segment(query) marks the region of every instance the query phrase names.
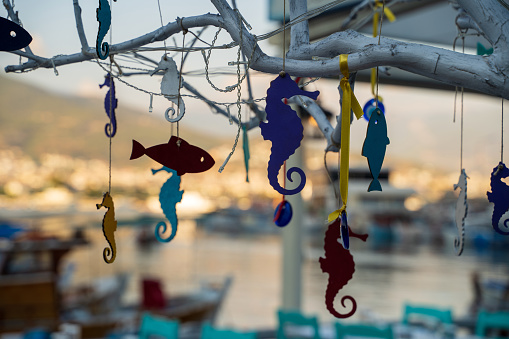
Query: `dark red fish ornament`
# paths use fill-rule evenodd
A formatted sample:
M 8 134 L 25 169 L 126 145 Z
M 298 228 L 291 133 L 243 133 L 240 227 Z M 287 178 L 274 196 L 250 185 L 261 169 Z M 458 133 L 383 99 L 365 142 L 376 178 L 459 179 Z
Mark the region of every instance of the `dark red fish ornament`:
M 341 240 L 341 223 L 337 218 L 333 223 L 329 225 L 328 229 L 325 234 L 324 246 L 325 258 L 321 257 L 319 259 L 321 269 L 323 273 L 329 273 L 328 283 L 325 294 L 325 303 L 327 308 L 331 314 L 338 318 L 347 318 L 353 315 L 357 308 L 356 300 L 350 296 L 343 296 L 341 299 L 342 306 L 346 308 L 345 301 L 348 300 L 352 303 L 352 307 L 351 311 L 345 314 L 341 314 L 334 309 L 334 300 L 340 289 L 344 287 L 352 277 L 355 270 L 355 264 L 352 256 L 349 251 L 344 248 L 342 244 L 337 240 Z M 361 239 L 362 241 L 366 241 L 368 234 L 359 235 L 354 233 L 349 227 L 349 236 Z
M 31 35 L 23 28 L 17 24 L 12 21 L 2 17 L 0 17 L 0 51 L 12 51 L 21 49 L 28 46 L 32 40 Z
M 132 151 L 130 159 L 131 160 L 139 158 L 144 155 L 146 155 L 160 164 L 176 171 L 178 176 L 181 176 L 186 173 L 198 173 L 206 171 L 212 167 L 215 163 L 214 159 L 204 150 L 196 146 L 191 145 L 184 140 L 176 136 L 172 136 L 167 144 L 161 144 L 146 148 L 135 140 L 133 140 Z

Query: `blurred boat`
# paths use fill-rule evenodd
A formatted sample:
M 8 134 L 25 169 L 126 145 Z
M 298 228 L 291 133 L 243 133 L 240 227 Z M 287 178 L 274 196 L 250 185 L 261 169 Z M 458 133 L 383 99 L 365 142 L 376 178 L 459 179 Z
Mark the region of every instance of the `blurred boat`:
M 27 232 L 22 237 L 0 242 L 0 333 L 20 333 L 37 327 L 49 333 L 56 331 L 62 323 L 78 324 L 81 328 L 81 338 L 105 337 L 111 332 L 123 327 L 126 322 L 137 324 L 142 312 L 147 311 L 169 318 L 178 320 L 182 323 L 208 321 L 213 323 L 232 281 L 229 277 L 220 283 L 205 284 L 198 289 L 186 294 L 172 296 L 168 298 L 164 296 L 160 283 L 143 284 L 143 297 L 141 303 L 124 305 L 121 298 L 126 291 L 129 275 L 124 273 L 97 279 L 87 286 L 68 287 L 68 270 L 61 270 L 60 264 L 63 258 L 76 247 L 89 244 L 79 231 L 71 239 L 64 239 L 45 236 L 38 232 Z M 159 295 L 159 301 L 154 303 L 154 295 Z

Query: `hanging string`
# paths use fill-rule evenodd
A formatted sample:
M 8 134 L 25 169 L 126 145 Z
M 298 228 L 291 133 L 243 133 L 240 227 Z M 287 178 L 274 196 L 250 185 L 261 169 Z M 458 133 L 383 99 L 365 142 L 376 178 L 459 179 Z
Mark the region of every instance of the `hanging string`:
M 243 78 L 241 78 L 240 63 L 242 50 L 241 49 L 242 44 L 243 40 L 243 31 L 242 18 L 238 10 L 236 10 L 239 20 L 240 37 L 240 41 L 238 50 L 237 55 L 237 82 L 238 80 L 237 89 L 237 100 L 236 104 L 238 109 L 238 113 L 237 117 L 238 121 L 238 128 L 234 144 L 231 151 L 217 172 L 222 173 L 226 165 L 234 153 L 239 140 L 240 134 L 242 128 L 241 103 L 241 83 Z M 247 73 L 247 67 L 244 76 L 244 78 Z
M 286 0 L 282 0 L 283 2 L 283 73 L 285 73 L 285 67 L 286 51 L 285 53 L 286 45 Z
M 184 56 L 184 50 L 182 50 L 181 57 L 179 76 L 179 81 L 177 97 L 177 107 L 179 114 L 181 109 L 180 104 L 182 100 L 181 96 L 182 78 L 183 66 L 185 57 Z M 180 19 L 180 25 L 182 29 L 183 34 L 182 45 L 184 48 L 185 44 L 185 40 L 186 34 L 188 30 L 184 28 L 182 23 L 183 19 Z M 178 120 L 176 124 L 177 124 L 177 137 L 179 140 L 179 122 Z M 178 143 L 178 146 L 180 146 L 180 143 Z M 183 119 L 183 114 L 182 117 Z M 173 133 L 173 128 L 172 131 Z
M 113 106 L 113 102 L 114 96 L 112 92 L 113 82 L 112 72 L 113 60 L 113 55 L 111 52 L 109 56 L 110 58 L 109 70 L 110 82 L 110 94 L 109 121 L 109 164 L 108 187 L 108 191 L 111 196 L 112 166 L 112 136 L 113 138 L 112 131 L 113 126 L 112 124 Z M 113 23 L 110 26 L 109 41 L 110 39 L 110 46 L 112 46 L 112 39 Z M 109 1 L 110 8 L 111 14 L 112 12 L 112 0 Z M 113 18 L 112 13 L 111 16 Z
M 380 16 L 380 20 L 378 34 L 378 46 L 380 46 L 381 40 L 381 36 L 383 19 L 385 10 L 385 0 L 383 0 L 382 6 L 382 10 Z M 375 100 L 376 108 L 378 108 L 379 100 L 379 95 L 378 97 L 379 89 L 379 68 L 377 65 L 376 70 L 376 85 Z M 378 0 L 375 0 L 375 3 L 379 5 Z M 374 24 L 375 22 L 375 17 L 374 18 Z M 377 15 L 376 15 L 377 18 L 379 16 Z
M 500 142 L 500 162 L 504 162 L 504 98 L 502 98 L 502 120 L 500 123 L 500 131 L 501 135 Z
M 460 119 L 461 119 L 460 125 L 461 124 L 460 130 L 461 128 L 460 145 L 460 172 L 462 171 L 463 167 L 463 142 L 464 122 L 464 114 L 463 110 L 464 106 L 464 87 L 461 87 L 461 115 Z M 462 51 L 464 54 L 465 50 L 464 36 L 462 38 Z
M 159 13 L 160 19 L 161 28 L 165 27 L 164 26 L 162 14 L 160 2 L 160 0 L 157 0 Z M 165 57 L 167 54 L 167 50 L 166 39 L 163 40 L 165 51 Z
M 324 154 L 324 166 L 326 170 L 329 180 L 333 188 L 336 199 L 339 203 L 338 209 L 341 204 L 339 200 L 340 198 L 337 190 L 333 180 L 330 174 L 330 172 L 327 163 L 327 151 L 325 151 Z M 338 172 L 338 179 L 339 177 L 339 170 Z

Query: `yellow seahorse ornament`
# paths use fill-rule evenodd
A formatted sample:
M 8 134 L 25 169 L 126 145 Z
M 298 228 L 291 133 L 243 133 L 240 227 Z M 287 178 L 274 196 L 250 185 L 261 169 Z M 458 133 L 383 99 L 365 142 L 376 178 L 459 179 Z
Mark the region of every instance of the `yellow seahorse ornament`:
M 101 204 L 96 204 L 97 210 L 104 206 L 107 210 L 103 218 L 102 227 L 104 235 L 107 241 L 111 248 L 106 247 L 103 251 L 103 258 L 106 263 L 113 263 L 115 259 L 116 255 L 116 245 L 115 241 L 114 234 L 117 228 L 117 222 L 115 219 L 114 205 L 113 200 L 109 192 L 103 193 L 103 199 Z M 110 257 L 110 259 L 107 258 Z

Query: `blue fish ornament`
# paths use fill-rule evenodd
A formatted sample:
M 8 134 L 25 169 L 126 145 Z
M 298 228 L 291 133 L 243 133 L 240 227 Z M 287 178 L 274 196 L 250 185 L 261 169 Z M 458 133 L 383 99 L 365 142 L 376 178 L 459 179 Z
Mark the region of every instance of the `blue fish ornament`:
M 175 170 L 163 166 L 161 169 L 151 171 L 154 175 L 158 172 L 165 171 L 171 174 L 171 177 L 165 182 L 161 188 L 159 196 L 161 207 L 172 228 L 170 236 L 163 239 L 161 235 L 165 233 L 167 229 L 167 225 L 163 220 L 156 225 L 155 233 L 156 239 L 161 242 L 170 242 L 176 235 L 178 227 L 178 220 L 176 212 L 176 204 L 182 201 L 184 191 L 180 190 L 181 178 Z
M 110 120 L 110 123 L 107 123 L 105 127 L 105 133 L 107 137 L 114 137 L 116 133 L 117 128 L 116 121 L 115 109 L 117 108 L 118 103 L 118 99 L 116 98 L 114 81 L 110 73 L 105 76 L 105 80 L 103 84 L 98 86 L 101 88 L 104 86 L 110 87 L 105 97 L 104 103 L 104 107 L 107 115 Z
M 369 120 L 366 136 L 362 150 L 362 156 L 367 157 L 369 168 L 373 179 L 368 188 L 368 192 L 376 190 L 377 191 L 383 191 L 378 177 L 380 173 L 382 165 L 385 155 L 387 146 L 390 142 L 387 136 L 387 126 L 385 116 L 379 108 L 373 111 Z
M 490 181 L 491 192 L 487 192 L 488 201 L 494 204 L 494 210 L 492 216 L 492 226 L 497 233 L 504 235 L 509 235 L 509 218 L 502 222 L 507 231 L 503 231 L 499 226 L 500 220 L 505 213 L 509 210 L 509 186 L 502 181 L 503 178 L 509 177 L 509 170 L 504 163 L 500 162 L 499 165 L 494 168 L 491 177 L 491 183 Z
M 2 17 L 0 17 L 0 51 L 14 51 L 28 46 L 32 40 L 31 35 L 23 28 L 17 24 L 12 21 Z
M 467 194 L 467 179 L 468 177 L 464 169 L 462 169 L 458 182 L 458 183 L 453 186 L 455 190 L 459 188 L 460 190 L 456 205 L 455 214 L 455 221 L 458 232 L 458 236 L 454 240 L 454 245 L 456 252 L 458 256 L 462 254 L 464 245 L 465 225 L 465 219 L 467 215 L 468 211 Z
M 111 9 L 108 0 L 99 0 L 99 6 L 96 11 L 96 18 L 99 23 L 99 27 L 98 32 L 96 43 L 96 54 L 100 59 L 105 60 L 109 55 L 109 44 L 106 42 L 102 42 L 107 33 L 110 27 L 111 23 Z
M 263 138 L 272 142 L 271 153 L 268 163 L 268 174 L 269 182 L 274 189 L 281 194 L 286 195 L 291 195 L 299 193 L 304 187 L 306 182 L 306 176 L 302 169 L 295 167 L 290 168 L 285 174 L 290 182 L 294 182 L 291 177 L 294 172 L 298 173 L 300 177 L 300 183 L 297 188 L 291 190 L 283 188 L 278 181 L 278 174 L 285 161 L 291 156 L 300 145 L 303 135 L 303 127 L 300 119 L 295 111 L 281 100 L 288 99 L 296 95 L 303 95 L 316 100 L 319 94 L 319 91 L 310 92 L 300 89 L 298 85 L 292 79 L 288 73 L 278 75 L 278 77 L 272 81 L 268 90 L 267 90 L 266 105 L 267 122 L 261 122 L 260 127 Z

